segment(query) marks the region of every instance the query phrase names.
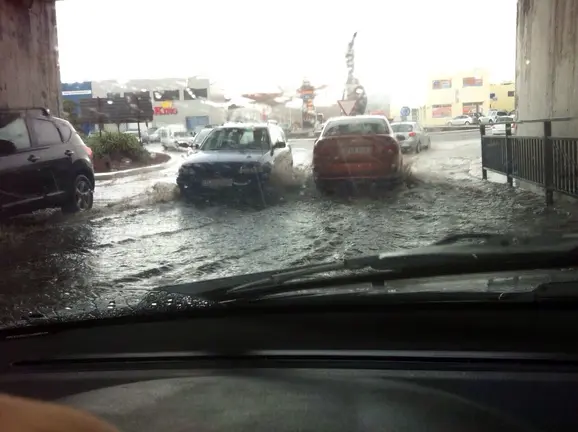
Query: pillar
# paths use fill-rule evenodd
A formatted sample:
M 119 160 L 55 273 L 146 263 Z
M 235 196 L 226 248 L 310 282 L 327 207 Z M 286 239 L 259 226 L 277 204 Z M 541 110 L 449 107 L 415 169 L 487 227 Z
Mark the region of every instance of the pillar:
M 56 21 L 55 0 L 0 0 L 0 108 L 22 108 L 35 106 L 48 107 L 54 115 L 61 115 L 60 76 L 58 58 L 57 28 Z

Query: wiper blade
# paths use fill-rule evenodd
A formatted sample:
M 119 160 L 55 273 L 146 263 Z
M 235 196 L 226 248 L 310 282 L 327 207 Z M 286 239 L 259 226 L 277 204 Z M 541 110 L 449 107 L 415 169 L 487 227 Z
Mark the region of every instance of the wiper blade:
M 279 293 L 279 287 L 287 283 L 304 277 L 327 272 L 364 270 L 375 270 L 380 271 L 379 275 L 412 271 L 418 272 L 424 269 L 438 269 L 440 274 L 448 274 L 448 269 L 455 274 L 461 273 L 460 266 L 467 266 L 469 273 L 474 265 L 477 272 L 485 272 L 511 270 L 516 267 L 526 268 L 530 266 L 541 267 L 572 267 L 578 264 L 578 236 L 557 236 L 523 237 L 484 233 L 451 235 L 425 247 L 359 257 L 332 262 L 229 278 L 225 280 L 207 281 L 160 288 L 161 291 L 189 295 L 209 296 L 217 301 L 235 300 L 240 298 L 265 296 Z M 289 285 L 282 292 L 295 290 Z

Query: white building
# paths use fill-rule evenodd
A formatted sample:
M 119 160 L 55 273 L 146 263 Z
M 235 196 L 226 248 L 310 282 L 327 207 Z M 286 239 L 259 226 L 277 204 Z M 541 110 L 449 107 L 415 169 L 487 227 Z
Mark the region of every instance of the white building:
M 128 96 L 129 94 L 140 93 L 150 95 L 155 114 L 151 126 L 159 127 L 170 124 L 181 124 L 192 130 L 197 126 L 212 124 L 219 124 L 225 122 L 227 117 L 227 104 L 223 93 L 219 88 L 211 87 L 209 79 L 196 77 L 186 78 L 142 79 L 120 82 L 115 80 L 99 81 L 92 82 L 92 97 L 100 97 L 107 98 Z

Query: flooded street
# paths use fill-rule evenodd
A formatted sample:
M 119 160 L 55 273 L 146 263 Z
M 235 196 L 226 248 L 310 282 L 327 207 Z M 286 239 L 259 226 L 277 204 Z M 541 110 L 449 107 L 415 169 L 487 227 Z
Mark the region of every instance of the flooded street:
M 449 233 L 475 231 L 538 233 L 559 230 L 572 231 L 576 220 L 563 203 L 553 209 L 545 209 L 543 197 L 523 190 L 508 188 L 503 179 L 495 175 L 487 182 L 482 181 L 478 131 L 432 135 L 432 149 L 406 158 L 412 160 L 412 172 L 405 185 L 376 200 L 369 198 L 335 199 L 320 196 L 310 184 L 311 139 L 290 142 L 294 150 L 296 164 L 296 180 L 281 203 L 264 208 L 243 208 L 231 205 L 195 206 L 179 199 L 175 184 L 180 155 L 176 155 L 175 163 L 165 170 L 140 176 L 103 181 L 97 184 L 95 208 L 91 213 L 68 217 L 56 212 L 49 215 L 43 213 L 20 218 L 0 228 L 2 255 L 0 270 L 4 283 L 0 298 L 0 322 L 11 321 L 39 309 L 59 310 L 89 303 L 99 307 L 113 301 L 117 303 L 136 301 L 152 288 L 169 284 L 310 263 L 356 255 L 425 245 Z

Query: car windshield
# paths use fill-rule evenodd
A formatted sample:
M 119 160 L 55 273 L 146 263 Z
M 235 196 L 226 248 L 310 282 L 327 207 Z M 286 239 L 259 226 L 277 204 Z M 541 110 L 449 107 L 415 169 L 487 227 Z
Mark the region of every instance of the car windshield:
M 578 123 L 572 98 L 578 79 L 575 67 L 573 32 L 543 32 L 527 30 L 554 28 L 561 9 L 574 24 L 573 8 L 553 7 L 572 0 L 538 1 L 484 0 L 472 11 L 457 0 L 334 3 L 322 2 L 196 2 L 169 0 L 0 1 L 0 33 L 3 58 L 0 75 L 0 325 L 39 322 L 34 317 L 98 316 L 102 312 L 121 314 L 146 304 L 159 311 L 169 302 L 148 302 L 161 288 L 200 281 L 212 287 L 222 278 L 321 264 L 426 246 L 446 235 L 475 232 L 526 235 L 573 233 L 578 228 Z M 501 31 L 499 44 L 482 44 L 469 35 L 488 25 Z M 544 48 L 555 45 L 564 55 L 564 62 Z M 272 6 L 281 6 L 283 12 L 270 19 Z
M 204 142 L 202 149 L 205 151 L 250 150 L 269 150 L 270 146 L 268 131 L 266 127 L 228 127 L 226 128 L 220 128 L 213 130 Z
M 399 132 L 401 133 L 408 132 L 412 132 L 413 130 L 413 125 L 409 124 L 403 124 L 405 123 L 400 124 L 396 124 L 395 123 L 391 124 L 392 131 L 397 133 Z

